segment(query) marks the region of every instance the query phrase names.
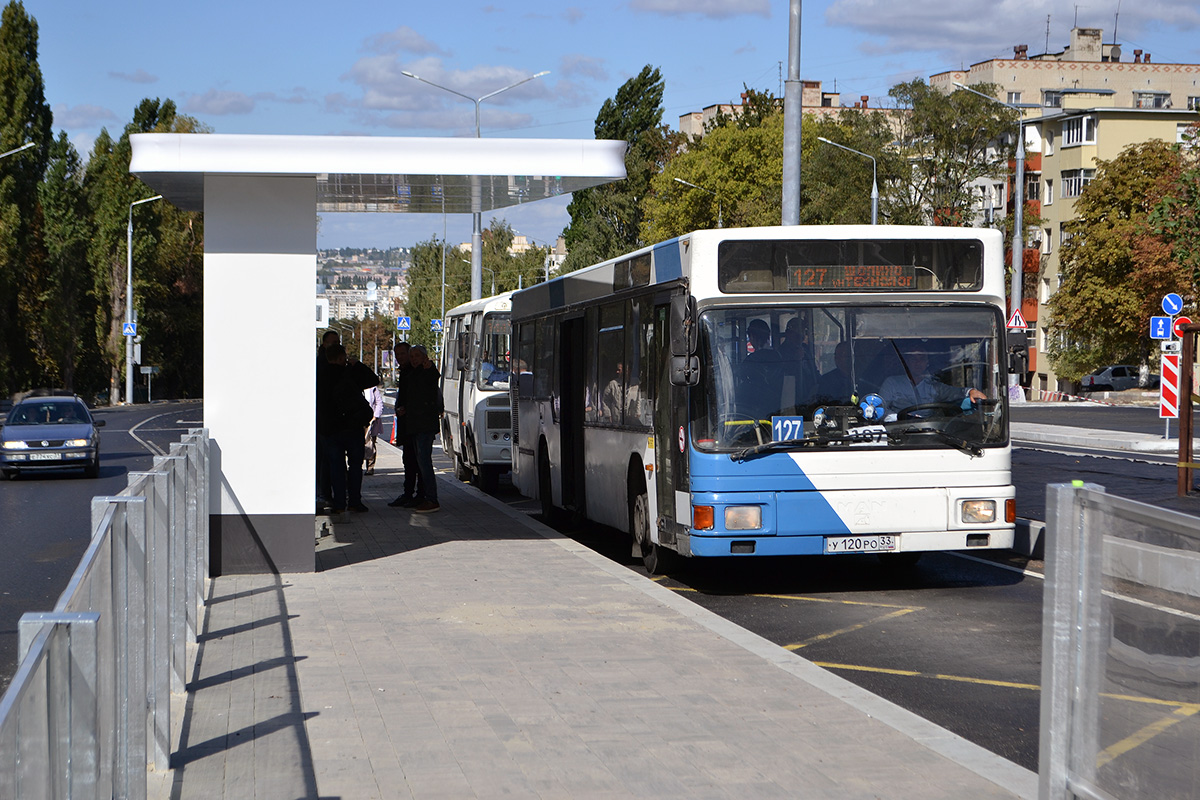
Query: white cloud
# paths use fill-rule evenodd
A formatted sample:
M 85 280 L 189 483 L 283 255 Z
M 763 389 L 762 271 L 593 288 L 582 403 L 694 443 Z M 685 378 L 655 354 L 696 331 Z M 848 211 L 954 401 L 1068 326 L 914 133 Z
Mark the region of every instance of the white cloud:
M 363 49 L 367 51 L 383 54 L 391 54 L 403 52 L 418 55 L 447 55 L 446 51 L 408 26 L 401 26 L 392 31 L 367 38 L 364 42 Z
M 825 11 L 826 23 L 860 31 L 877 39 L 860 43 L 861 51 L 879 53 L 932 52 L 948 60 L 948 66 L 974 63 L 996 57 L 1011 57 L 1013 45 L 1028 44 L 1030 54 L 1061 51 L 1069 42 L 1071 26 L 1102 28 L 1106 43 L 1112 40 L 1115 9 L 1099 5 L 1079 6 L 1072 0 L 960 0 L 950 15 L 938 4 L 897 3 L 893 0 L 835 0 Z M 1168 19 L 1174 27 L 1186 29 L 1200 26 L 1200 13 L 1194 0 L 1148 0 L 1122 7 L 1117 34 L 1123 43 L 1147 34 Z M 1051 21 L 1047 37 L 1047 15 Z
M 577 76 L 606 82 L 609 76 L 603 65 L 603 59 L 579 54 L 568 54 L 560 58 L 559 73 L 565 77 Z
M 189 96 L 183 110 L 188 113 L 195 114 L 224 115 L 249 113 L 253 111 L 256 103 L 255 99 L 241 92 L 211 89 L 202 94 Z
M 138 84 L 146 84 L 158 82 L 158 77 L 147 72 L 143 69 L 139 68 L 134 73 L 128 73 L 112 71 L 108 73 L 111 78 Z
M 100 106 L 85 104 L 69 107 L 64 104 L 59 104 L 54 106 L 52 110 L 55 126 L 72 131 L 84 128 L 96 128 L 108 122 L 119 121 L 118 116 L 109 109 Z
M 723 18 L 747 15 L 770 16 L 770 0 L 631 0 L 630 7 L 633 11 L 654 13 L 671 16 L 678 15 L 695 15 L 713 18 Z

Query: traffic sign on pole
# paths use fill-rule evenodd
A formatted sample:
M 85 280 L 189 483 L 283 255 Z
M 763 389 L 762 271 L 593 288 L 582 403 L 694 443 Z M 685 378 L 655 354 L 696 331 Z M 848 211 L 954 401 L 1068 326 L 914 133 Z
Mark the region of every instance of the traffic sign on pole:
M 1028 326 L 1019 309 L 1014 309 L 1008 320 L 1006 327 L 1010 330 L 1020 331 L 1027 330 Z
M 397 327 L 399 330 L 406 331 L 411 329 L 411 318 L 408 316 L 397 316 Z
M 1163 316 L 1152 316 L 1150 319 L 1150 338 L 1157 340 L 1166 340 L 1171 338 L 1172 334 L 1171 317 Z
M 1176 293 L 1168 293 L 1163 298 L 1161 302 L 1161 306 L 1164 312 L 1168 315 L 1173 316 L 1177 314 L 1182 310 L 1183 304 L 1181 296 Z
M 1191 324 L 1192 320 L 1186 316 L 1179 316 L 1174 321 L 1172 325 L 1172 330 L 1175 336 L 1181 338 L 1183 337 L 1182 327 Z
M 1180 354 L 1170 354 L 1163 352 L 1161 359 L 1160 402 L 1160 418 L 1179 418 L 1179 372 Z
M 430 319 L 431 332 L 437 333 L 443 331 L 443 321 L 440 319 Z
M 137 336 L 137 323 L 133 322 L 125 322 L 123 326 L 122 332 L 125 337 L 133 337 Z

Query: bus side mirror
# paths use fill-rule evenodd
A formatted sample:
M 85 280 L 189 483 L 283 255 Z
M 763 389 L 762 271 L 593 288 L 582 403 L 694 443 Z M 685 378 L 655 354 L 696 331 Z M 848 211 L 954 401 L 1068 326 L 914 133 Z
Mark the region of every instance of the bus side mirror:
M 697 348 L 697 325 L 694 300 L 690 295 L 681 294 L 671 297 L 670 321 L 671 356 L 693 356 Z
M 670 380 L 673 385 L 680 386 L 694 386 L 698 384 L 700 371 L 698 357 L 692 356 L 672 356 L 670 360 Z
M 1023 375 L 1028 371 L 1028 344 L 1027 337 L 1024 331 L 1011 331 L 1007 334 L 1008 356 L 1008 374 Z

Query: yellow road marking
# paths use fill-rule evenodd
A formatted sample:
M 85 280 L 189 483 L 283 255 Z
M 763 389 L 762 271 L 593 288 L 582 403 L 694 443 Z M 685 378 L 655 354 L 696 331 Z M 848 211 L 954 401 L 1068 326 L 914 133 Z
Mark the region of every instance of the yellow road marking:
M 1169 715 L 1105 749 L 1097 756 L 1097 767 L 1102 767 L 1118 757 L 1138 747 L 1178 723 L 1200 712 L 1200 705 L 1192 704 L 1183 704 Z
M 899 609 L 904 609 L 910 611 L 924 610 L 924 607 L 874 602 L 847 600 L 797 595 L 762 593 L 752 593 L 739 596 L 773 599 L 790 600 L 820 603 L 849 605 Z M 701 590 L 691 587 L 668 587 L 677 592 L 700 592 Z M 663 578 L 659 577 L 651 580 L 660 580 Z
M 794 651 L 810 645 L 824 641 L 843 634 L 859 630 L 868 626 L 907 614 L 919 609 L 914 608 L 901 608 L 896 610 L 854 625 L 818 635 L 799 643 L 784 645 L 785 649 Z
M 815 665 L 829 669 L 870 672 L 910 677 L 919 677 L 949 681 L 1027 690 L 1041 690 L 1039 685 L 939 674 L 931 674 L 914 671 L 872 667 L 856 665 L 814 661 Z

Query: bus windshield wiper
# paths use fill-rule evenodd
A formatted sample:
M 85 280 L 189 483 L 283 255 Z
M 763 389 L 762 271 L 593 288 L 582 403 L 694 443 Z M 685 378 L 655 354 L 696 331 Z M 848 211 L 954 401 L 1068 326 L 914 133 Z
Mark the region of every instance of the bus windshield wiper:
M 953 436 L 940 429 L 931 427 L 917 427 L 898 430 L 893 429 L 892 434 L 901 437 L 906 437 L 911 434 L 932 434 L 943 442 L 966 454 L 970 455 L 972 458 L 981 456 L 983 452 L 981 447 L 964 439 Z
M 801 449 L 805 447 L 849 441 L 853 442 L 864 441 L 861 436 L 848 435 L 839 431 L 807 436 L 803 438 L 772 441 L 750 447 L 745 448 L 730 455 L 731 461 L 740 462 L 775 452 L 782 452 Z

